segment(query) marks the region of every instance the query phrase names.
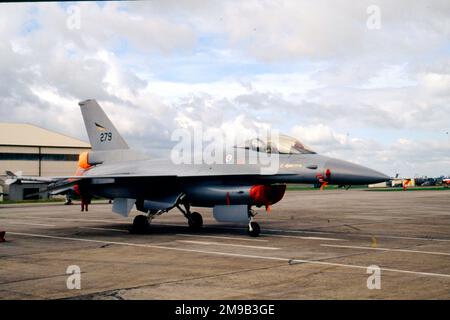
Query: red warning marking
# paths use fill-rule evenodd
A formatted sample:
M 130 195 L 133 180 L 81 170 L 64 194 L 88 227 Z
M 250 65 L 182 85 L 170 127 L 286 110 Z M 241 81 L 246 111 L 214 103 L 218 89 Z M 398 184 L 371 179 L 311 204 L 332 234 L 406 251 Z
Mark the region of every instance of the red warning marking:
M 319 173 L 318 174 L 317 172 L 316 177 L 320 183 L 323 183 L 324 179 L 323 175 Z
M 328 181 L 326 180 L 330 177 L 331 173 L 331 172 L 328 168 L 326 172 L 327 179 L 325 179 L 322 174 L 318 173 L 316 176 L 316 177 L 321 185 L 320 188 L 321 192 L 328 184 Z
M 283 198 L 286 189 L 286 185 L 253 185 L 250 190 L 250 196 L 253 200 L 255 205 L 259 207 L 264 205 L 267 210 L 268 206 L 269 206 L 278 202 Z

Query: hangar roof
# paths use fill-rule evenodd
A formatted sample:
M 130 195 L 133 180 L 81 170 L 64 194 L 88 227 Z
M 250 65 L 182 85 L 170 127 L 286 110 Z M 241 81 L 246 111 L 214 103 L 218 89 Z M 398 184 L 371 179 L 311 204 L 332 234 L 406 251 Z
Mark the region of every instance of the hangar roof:
M 16 123 L 0 123 L 0 145 L 17 146 L 67 147 L 78 148 L 89 148 L 91 147 L 89 143 L 61 134 L 38 127 L 30 124 Z

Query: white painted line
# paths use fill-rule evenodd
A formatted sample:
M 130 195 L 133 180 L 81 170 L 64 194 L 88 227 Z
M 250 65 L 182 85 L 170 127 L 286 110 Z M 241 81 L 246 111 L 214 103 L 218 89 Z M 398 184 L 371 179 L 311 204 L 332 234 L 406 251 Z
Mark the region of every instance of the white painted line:
M 421 237 L 394 236 L 384 235 L 368 234 L 346 233 L 327 232 L 321 231 L 308 231 L 283 229 L 264 229 L 263 227 L 263 231 L 269 232 L 293 233 L 334 235 L 334 236 L 342 234 L 346 236 L 357 237 L 367 237 L 371 238 L 373 237 L 381 239 L 393 239 L 414 240 L 427 241 L 446 242 L 450 242 L 450 239 L 429 238 Z M 127 220 L 125 221 L 93 219 L 68 218 L 50 217 L 27 217 L 23 219 L 43 219 L 41 220 L 50 219 L 68 221 L 95 222 L 100 222 L 120 224 L 131 224 L 131 222 Z M 210 227 L 218 228 L 228 230 L 247 230 L 247 227 L 223 227 L 219 225 L 211 225 Z M 151 224 L 162 226 L 166 226 L 187 227 L 187 225 L 166 223 L 153 223 Z M 265 233 L 265 235 L 272 235 L 274 234 L 269 234 Z
M 431 238 L 419 237 L 398 236 L 382 235 L 372 234 L 344 233 L 329 232 L 319 231 L 309 231 L 295 230 L 283 229 L 285 230 L 277 229 L 267 229 L 263 228 L 263 231 L 268 232 L 294 233 L 306 234 L 310 233 L 311 234 L 337 235 L 342 234 L 346 236 L 357 237 L 367 237 L 371 238 L 373 237 L 383 239 L 383 238 L 390 239 L 416 240 L 425 241 L 448 242 L 450 242 L 450 239 Z M 242 227 L 223 227 L 223 229 L 234 229 L 243 230 L 247 228 Z M 271 234 L 265 234 L 268 235 L 273 235 Z
M 450 239 L 441 239 L 433 238 L 415 237 L 396 236 L 380 235 L 363 235 L 363 236 L 379 238 L 394 239 L 413 240 L 429 241 L 444 242 L 450 242 Z
M 6 221 L 6 223 L 14 225 L 22 225 L 37 226 L 52 227 L 56 227 L 56 225 L 47 224 L 35 223 L 18 222 L 14 222 Z
M 390 239 L 411 240 L 430 241 L 443 242 L 450 242 L 450 239 L 427 238 L 423 237 L 416 237 L 400 236 L 380 235 L 372 234 L 374 235 L 368 234 L 347 233 L 349 234 L 345 234 L 346 236 L 361 237 L 367 237 L 371 238 L 373 237 L 383 239 Z M 336 235 L 336 233 L 330 232 L 308 231 L 286 230 L 265 230 L 267 231 L 288 232 L 310 233 L 327 234 L 332 235 Z
M 188 224 L 181 224 L 165 223 L 153 223 L 153 222 L 152 220 L 152 225 L 159 226 L 165 226 L 182 227 L 188 227 Z
M 121 220 L 113 219 L 109 220 L 105 219 L 94 219 L 72 218 L 50 217 L 28 217 L 24 219 L 29 219 L 27 218 L 35 219 L 47 219 L 52 220 L 69 221 L 90 222 L 88 223 L 96 222 L 103 223 L 124 224 L 131 224 L 131 219 L 129 220 Z M 183 225 L 184 224 L 156 223 L 151 223 L 152 225 L 161 226 L 169 226 L 184 227 L 188 227 L 187 223 Z
M 89 223 L 96 222 L 106 223 L 123 224 L 130 224 L 130 221 L 120 221 L 101 219 L 90 219 L 72 218 L 60 218 L 52 217 L 52 219 L 60 220 L 65 221 L 72 221 L 87 222 L 91 222 Z
M 192 237 L 207 238 L 222 239 L 229 240 L 244 241 L 263 242 L 268 242 L 268 240 L 262 239 L 254 239 L 238 237 L 217 236 L 206 235 L 188 234 L 176 234 L 179 236 Z
M 386 251 L 398 252 L 413 253 L 424 254 L 437 255 L 450 256 L 450 253 L 439 252 L 421 251 L 417 250 L 399 249 L 382 248 L 376 247 L 353 246 L 335 245 L 321 244 L 321 246 L 326 247 L 340 248 L 357 249 L 367 250 Z
M 129 231 L 128 230 L 116 229 L 108 228 L 92 227 L 79 227 L 77 228 L 83 229 L 94 230 L 109 231 L 120 232 L 129 233 Z
M 93 222 L 112 223 L 119 224 L 130 224 L 130 221 L 119 221 L 111 219 L 112 220 L 100 219 L 90 219 L 74 218 L 70 218 L 50 217 L 28 217 L 24 219 L 35 219 L 64 221 L 71 221 L 88 222 L 92 223 Z
M 295 233 L 304 233 L 321 234 L 333 234 L 332 232 L 314 231 L 307 231 L 295 230 L 283 229 L 285 230 L 279 229 L 264 229 L 264 231 L 275 232 Z
M 311 240 L 330 241 L 347 241 L 349 240 L 343 239 L 332 238 L 318 237 L 299 236 L 283 235 L 268 234 L 262 233 L 262 235 L 270 236 L 275 237 L 289 238 L 307 240 Z
M 281 230 L 283 229 L 268 229 L 264 228 L 261 230 L 271 232 L 295 233 L 304 233 L 323 234 L 336 234 L 331 232 L 311 231 L 291 230 L 287 229 Z M 222 227 L 219 225 L 218 224 L 217 228 L 236 230 L 246 230 L 246 228 L 244 227 Z M 273 234 L 269 234 L 267 235 L 271 235 Z
M 277 261 L 281 261 L 291 263 L 307 264 L 329 266 L 358 269 L 366 271 L 368 266 L 353 265 L 321 261 L 294 259 L 290 259 L 278 257 L 263 256 L 232 253 L 213 251 L 198 250 L 183 248 L 154 245 L 110 241 L 89 239 L 54 236 L 35 234 L 20 233 L 14 232 L 9 232 L 10 235 L 14 235 L 23 236 L 43 238 L 63 240 L 95 243 L 108 244 L 112 244 L 126 246 L 144 247 L 149 248 L 187 252 L 234 257 Z M 440 277 L 450 279 L 450 274 L 444 274 L 424 272 L 420 272 L 388 268 L 381 268 L 381 270 L 391 272 L 424 276 Z
M 178 242 L 191 244 L 208 245 L 214 245 L 230 247 L 234 247 L 249 248 L 253 249 L 272 250 L 279 250 L 279 248 L 271 247 L 253 246 L 247 245 L 231 244 L 227 243 L 211 242 L 195 241 L 191 240 L 175 240 Z

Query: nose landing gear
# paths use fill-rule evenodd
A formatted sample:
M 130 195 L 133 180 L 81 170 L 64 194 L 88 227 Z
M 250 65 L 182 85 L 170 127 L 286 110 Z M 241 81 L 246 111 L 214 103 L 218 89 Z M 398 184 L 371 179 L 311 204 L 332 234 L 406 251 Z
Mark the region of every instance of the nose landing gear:
M 249 235 L 252 237 L 258 237 L 260 234 L 260 227 L 258 223 L 254 221 L 254 217 L 256 216 L 257 212 L 252 210 L 249 206 L 248 213 L 249 221 L 248 228 L 247 230 Z
M 260 227 L 258 223 L 256 222 L 250 222 L 248 226 L 248 234 L 252 237 L 258 237 L 260 234 Z

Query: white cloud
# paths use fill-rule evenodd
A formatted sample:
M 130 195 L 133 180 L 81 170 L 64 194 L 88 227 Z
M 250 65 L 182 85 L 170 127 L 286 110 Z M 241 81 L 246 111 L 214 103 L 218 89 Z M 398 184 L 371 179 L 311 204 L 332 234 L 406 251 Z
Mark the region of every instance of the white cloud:
M 450 98 L 449 27 L 450 6 L 448 1 L 377 1 L 381 11 L 381 29 L 373 32 L 366 27 L 368 1 L 315 1 L 228 1 L 108 2 L 100 6 L 95 3 L 78 3 L 81 15 L 81 29 L 72 31 L 66 27 L 68 15 L 64 6 L 53 3 L 23 4 L 0 4 L 0 114 L 2 121 L 32 122 L 64 133 L 84 137 L 77 102 L 89 98 L 97 98 L 132 145 L 145 149 L 162 146 L 169 140 L 171 131 L 182 125 L 195 126 L 201 125 L 211 132 L 225 131 L 234 135 L 248 133 L 261 126 L 271 126 L 294 135 L 314 149 L 332 156 L 347 158 L 389 173 L 398 170 L 407 174 L 447 174 L 450 153 L 443 132 L 449 131 Z M 370 132 L 385 132 L 382 136 L 368 136 Z M 407 130 L 414 131 L 414 135 L 404 135 Z
M 293 136 L 303 140 L 307 145 L 322 146 L 328 147 L 332 146 L 336 149 L 340 149 L 341 147 L 345 147 L 350 144 L 351 141 L 349 140 L 348 135 L 335 133 L 329 126 L 320 123 L 316 125 L 302 126 L 296 126 L 291 129 L 291 132 Z
M 450 96 L 450 73 L 447 74 L 430 72 L 431 73 L 419 74 L 419 81 L 424 88 L 424 89 L 428 91 L 432 94 L 443 95 Z

